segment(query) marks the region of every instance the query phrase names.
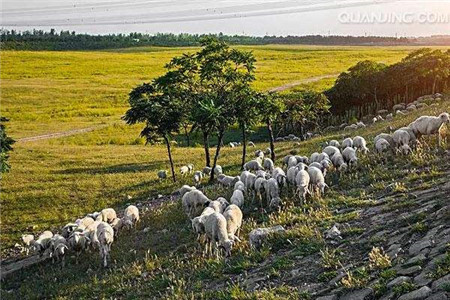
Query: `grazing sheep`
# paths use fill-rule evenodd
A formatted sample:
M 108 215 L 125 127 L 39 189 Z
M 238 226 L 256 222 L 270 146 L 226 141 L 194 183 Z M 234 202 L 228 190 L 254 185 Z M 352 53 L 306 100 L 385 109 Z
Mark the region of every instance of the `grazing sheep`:
M 229 144 L 230 148 L 232 148 L 236 147 L 235 143 L 234 142 L 230 142 Z
M 69 237 L 67 241 L 67 243 L 70 249 L 75 252 L 76 256 L 76 264 L 78 264 L 79 254 L 80 256 L 81 252 L 85 251 L 89 248 L 90 240 L 84 233 L 78 232 L 77 231 L 72 233 Z
M 408 132 L 404 130 L 399 129 L 394 132 L 392 136 L 395 144 L 396 148 L 399 148 L 403 145 L 409 145 L 410 141 L 410 136 Z
M 167 171 L 165 170 L 159 170 L 157 173 L 157 175 L 160 181 L 161 180 L 166 179 L 167 177 Z
M 233 204 L 229 205 L 223 214 L 227 222 L 227 231 L 229 239 L 233 241 L 240 241 L 239 236 L 240 229 L 242 224 L 243 215 L 241 209 L 237 206 Z
M 100 244 L 97 238 L 97 228 L 101 221 L 95 221 L 87 227 L 85 231 L 82 232 L 89 238 L 90 242 L 91 249 L 93 249 L 94 250 L 99 248 L 100 246 Z
M 245 192 L 245 186 L 244 182 L 243 182 L 240 180 L 236 182 L 234 186 L 234 189 L 232 190 L 242 190 L 240 191 Z
M 282 160 L 283 167 L 285 164 L 287 167 L 289 160 L 293 155 L 289 155 L 285 156 Z
M 376 153 L 380 154 L 387 151 L 391 150 L 391 147 L 389 143 L 386 139 L 382 138 L 380 138 L 376 141 L 375 145 L 375 149 Z
M 255 157 L 263 159 L 264 157 L 264 152 L 261 150 L 256 150 L 255 153 Z
M 194 169 L 194 165 L 193 164 L 189 164 L 187 165 L 188 169 L 188 173 L 191 174 L 192 173 Z
M 63 236 L 56 234 L 50 239 L 49 246 L 47 252 L 49 256 L 52 260 L 53 262 L 57 261 L 61 261 L 63 268 L 65 263 L 64 259 L 66 251 L 68 250 L 67 243 L 66 239 Z
M 408 114 L 403 111 L 397 110 L 396 113 L 396 115 L 404 116 Z
M 190 219 L 194 218 L 200 214 L 204 206 L 204 204 L 208 201 L 210 201 L 201 191 L 197 190 L 192 190 L 183 195 L 182 200 L 182 204 L 184 211 Z
M 28 255 L 31 245 L 34 240 L 34 235 L 30 234 L 26 234 L 28 235 L 22 235 L 22 240 L 25 246 L 25 255 Z
M 280 208 L 281 208 L 281 206 L 282 202 L 280 197 L 275 197 L 271 199 L 269 204 L 269 208 L 272 210 L 276 210 Z
M 398 150 L 398 153 L 400 153 L 404 155 L 407 155 L 411 153 L 412 151 L 412 150 L 408 144 L 404 144 L 400 146 Z
M 374 138 L 374 144 L 376 144 L 379 139 L 385 139 L 389 144 L 392 149 L 396 148 L 395 147 L 395 143 L 393 139 L 392 135 L 386 133 L 382 133 L 378 135 Z
M 223 171 L 222 166 L 218 165 L 216 165 L 216 167 L 214 169 L 214 174 L 217 176 L 223 173 Z
M 192 187 L 188 185 L 183 185 L 181 188 L 172 193 L 173 196 L 177 196 L 182 197 L 188 192 L 193 191 L 191 190 L 196 190 L 196 187 L 192 186 Z
M 280 225 L 279 225 L 267 228 L 257 228 L 253 230 L 249 233 L 249 242 L 252 249 L 259 249 L 267 239 L 270 236 L 277 233 L 284 233 L 286 230 Z
M 212 246 L 214 246 L 214 252 L 216 253 L 216 257 L 219 258 L 219 250 L 223 249 L 226 257 L 230 257 L 233 244 L 233 240 L 229 239 L 227 229 L 227 221 L 223 215 L 218 213 L 213 213 L 206 216 L 204 224 L 207 241 L 206 248 L 206 252 L 213 255 Z
M 307 172 L 308 172 L 310 179 L 310 184 L 313 188 L 312 191 L 318 190 L 319 196 L 324 193 L 324 188 L 329 186 L 325 183 L 325 180 L 322 172 L 320 169 L 313 167 L 309 167 Z
M 354 130 L 358 129 L 358 126 L 356 124 L 352 124 L 344 127 L 344 131 L 347 131 Z
M 269 158 L 264 158 L 263 161 L 263 167 L 264 169 L 269 171 L 272 172 L 274 168 L 274 162 Z
M 402 103 L 401 104 L 397 104 L 392 107 L 393 112 L 394 111 L 397 111 L 405 109 L 406 105 Z
M 196 171 L 195 173 L 194 171 L 193 180 L 195 185 L 198 186 L 200 185 L 202 178 L 203 180 L 203 176 L 204 176 L 202 171 Z
M 183 176 L 187 175 L 189 172 L 189 167 L 187 166 L 182 166 L 180 169 L 180 174 Z
M 238 176 L 228 176 L 224 174 L 220 174 L 217 178 L 218 183 L 225 187 L 233 187 L 237 181 L 238 182 L 240 179 L 240 177 Z
M 347 170 L 348 166 L 343 157 L 341 153 L 338 153 L 331 157 L 331 159 L 333 164 L 340 172 L 344 172 Z
M 202 173 L 206 175 L 210 175 L 211 173 L 212 168 L 211 167 L 207 167 L 207 166 L 203 168 Z
M 259 199 L 259 200 L 262 205 L 262 196 L 265 191 L 266 183 L 267 185 L 267 180 L 264 178 L 261 177 L 256 179 L 254 184 L 254 188 L 256 195 Z
M 296 175 L 295 181 L 297 190 L 296 191 L 301 201 L 304 201 L 306 198 L 306 194 L 311 192 L 309 190 L 310 178 L 309 173 L 305 170 L 299 170 Z
M 392 113 L 388 113 L 390 114 L 386 115 L 386 120 L 390 121 L 393 120 L 393 114 Z
M 256 171 L 259 170 L 264 170 L 263 166 L 261 164 L 258 160 L 254 159 L 256 160 L 252 160 L 244 164 L 243 168 L 247 171 L 252 170 Z
M 98 214 L 94 214 L 91 216 L 89 216 L 89 215 L 81 219 L 76 221 L 75 224 L 79 224 L 78 225 L 77 229 L 84 230 L 90 225 L 95 222 L 95 220 L 100 214 L 99 212 Z M 93 218 L 95 215 L 95 219 Z
M 49 247 L 51 238 L 53 237 L 53 233 L 50 231 L 44 231 L 38 238 L 37 240 L 31 240 L 30 243 L 31 247 L 30 248 L 32 251 L 37 253 L 41 256 L 44 254 L 45 250 Z
M 236 205 L 240 207 L 243 207 L 244 203 L 244 196 L 242 191 L 238 190 L 234 190 L 232 195 L 230 199 L 230 204 L 232 204 Z
M 110 223 L 116 218 L 117 218 L 117 215 L 114 209 L 110 208 L 105 208 L 107 209 L 103 209 L 97 217 L 96 220 Z
M 124 211 L 124 216 L 123 214 L 122 220 L 123 226 L 125 226 L 131 229 L 134 226 L 136 226 L 140 219 L 139 210 L 136 206 L 132 205 L 129 205 Z
M 309 158 L 305 156 L 300 156 L 296 155 L 295 157 L 297 161 L 297 166 L 300 162 L 301 163 L 307 164 L 309 162 Z M 320 158 L 320 155 L 319 156 Z
M 197 235 L 197 239 L 201 244 L 203 241 L 202 237 L 205 233 L 205 229 L 204 224 L 206 220 L 206 216 L 216 212 L 214 208 L 210 207 L 207 207 L 202 211 L 201 215 L 194 218 L 191 220 L 193 230 Z
M 272 150 L 270 148 L 266 148 L 264 152 L 264 154 L 269 156 L 270 155 L 272 154 Z
M 279 185 L 276 179 L 274 178 L 269 178 L 271 179 L 267 180 L 266 187 L 265 186 L 266 192 L 266 198 L 269 203 L 270 203 L 271 199 L 278 197 L 280 192 Z
M 111 245 L 114 240 L 114 233 L 113 229 L 108 223 L 104 222 L 100 222 L 100 223 L 97 227 L 96 235 L 99 243 L 100 253 L 101 258 L 103 262 L 103 266 L 107 268 L 107 262 L 109 255 L 110 257 Z
M 258 178 L 262 177 L 260 178 L 270 178 L 270 176 L 266 171 L 260 170 L 256 172 L 256 177 Z
M 357 162 L 356 150 L 352 148 L 347 148 L 343 150 L 342 155 L 345 161 L 348 165 L 349 167 L 353 167 L 356 166 Z
M 342 150 L 346 149 L 348 147 L 352 148 L 353 146 L 353 139 L 349 137 L 350 138 L 347 138 L 343 140 L 341 146 L 342 144 Z
M 319 155 L 321 155 L 317 152 L 313 152 L 315 153 L 312 153 L 309 159 L 310 164 L 311 163 L 320 161 L 319 160 Z
M 358 129 L 361 128 L 365 128 L 366 126 L 363 122 L 359 121 L 361 122 L 357 122 L 356 125 Z
M 450 118 L 448 113 L 441 113 L 438 117 L 430 116 L 423 116 L 418 118 L 407 126 L 411 128 L 416 137 L 418 138 L 423 135 L 430 135 L 438 133 L 440 129 L 443 124 L 450 123 Z M 441 143 L 441 135 L 439 135 L 439 146 Z
M 333 146 L 328 146 L 324 148 L 322 152 L 327 154 L 328 155 L 331 160 L 333 156 L 337 153 L 341 154 L 340 153 L 340 151 L 337 147 Z M 314 161 L 309 161 L 312 162 Z
M 78 224 L 74 223 L 68 223 L 62 228 L 61 233 L 62 236 L 67 239 L 70 235 L 78 226 Z
M 288 186 L 292 186 L 292 189 L 295 189 L 295 179 L 297 174 L 300 170 L 301 169 L 297 166 L 293 166 L 288 169 L 286 173 L 287 179 L 286 177 Z
M 286 184 L 286 177 L 287 177 L 285 173 L 281 168 L 277 167 L 273 170 L 272 174 L 272 178 L 274 178 L 277 182 L 280 189 L 282 189 Z
M 364 138 L 360 136 L 357 136 L 353 138 L 353 147 L 365 154 L 369 152 L 369 149 L 367 148 L 367 144 L 365 139 Z
M 415 148 L 417 145 L 417 138 L 413 130 L 409 127 L 403 127 L 399 129 L 408 132 L 409 136 L 410 136 L 409 143 L 411 145 Z
M 246 144 L 250 147 L 255 147 L 255 144 L 251 141 L 250 141 Z
M 254 174 L 251 173 L 247 175 L 245 182 L 246 191 L 251 194 L 253 194 L 254 186 L 255 180 L 256 182 L 257 176 Z
M 117 236 L 119 232 L 122 228 L 124 224 L 122 219 L 118 218 L 115 218 L 110 224 L 112 227 L 114 231 L 115 236 Z M 128 224 L 127 226 L 129 226 Z
M 318 161 L 316 162 L 321 162 L 325 160 L 330 160 L 330 158 L 327 153 L 322 152 L 318 157 Z
M 337 148 L 340 148 L 340 143 L 336 140 L 332 140 L 328 142 L 329 147 L 330 146 L 333 146 Z

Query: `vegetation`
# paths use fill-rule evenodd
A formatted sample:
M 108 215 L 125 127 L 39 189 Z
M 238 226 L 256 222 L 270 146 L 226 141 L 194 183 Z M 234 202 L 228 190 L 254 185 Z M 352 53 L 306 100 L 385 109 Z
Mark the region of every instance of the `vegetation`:
M 10 137 L 7 135 L 6 130 L 5 122 L 9 121 L 8 119 L 4 117 L 0 117 L 0 146 L 1 150 L 0 155 L 0 172 L 3 173 L 9 171 L 10 167 L 11 166 L 8 164 L 9 154 L 8 154 L 12 149 L 13 151 L 12 144 L 16 142 Z

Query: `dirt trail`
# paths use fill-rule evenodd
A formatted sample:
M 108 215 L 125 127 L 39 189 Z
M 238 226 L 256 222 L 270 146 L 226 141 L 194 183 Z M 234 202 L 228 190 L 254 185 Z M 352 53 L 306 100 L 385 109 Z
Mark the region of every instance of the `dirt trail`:
M 17 139 L 17 142 L 29 142 L 57 138 L 75 135 L 90 132 L 95 130 L 104 128 L 109 126 L 111 124 L 104 124 L 102 125 L 92 126 L 87 128 L 75 129 L 66 131 L 35 136 L 22 138 Z M 279 92 L 287 90 L 299 85 L 311 83 L 324 79 L 336 77 L 339 74 L 329 74 L 320 76 L 312 77 L 290 83 L 270 89 L 270 91 L 275 92 Z

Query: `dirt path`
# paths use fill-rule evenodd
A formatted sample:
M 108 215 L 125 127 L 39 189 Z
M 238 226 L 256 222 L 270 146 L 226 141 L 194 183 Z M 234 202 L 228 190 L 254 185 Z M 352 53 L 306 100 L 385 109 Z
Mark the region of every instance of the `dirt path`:
M 57 138 L 75 135 L 90 132 L 95 130 L 104 128 L 109 126 L 107 123 L 102 125 L 93 126 L 86 128 L 76 129 L 60 132 L 47 134 L 36 136 L 28 137 L 17 139 L 17 142 L 29 142 Z M 312 77 L 290 83 L 270 89 L 270 91 L 275 92 L 279 92 L 287 90 L 299 85 L 311 83 L 324 79 L 335 77 L 340 74 L 329 74 L 320 76 Z

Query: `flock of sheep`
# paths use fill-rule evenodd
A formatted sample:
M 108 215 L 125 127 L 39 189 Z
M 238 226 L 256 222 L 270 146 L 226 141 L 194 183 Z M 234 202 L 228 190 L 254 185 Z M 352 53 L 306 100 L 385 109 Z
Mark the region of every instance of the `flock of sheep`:
M 54 234 L 50 231 L 45 231 L 35 239 L 33 235 L 23 235 L 22 240 L 26 247 L 27 254 L 31 251 L 45 257 L 50 257 L 54 261 L 60 261 L 63 267 L 65 262 L 64 259 L 67 251 L 71 251 L 75 253 L 77 263 L 80 254 L 88 250 L 99 250 L 103 266 L 106 267 L 112 243 L 120 230 L 124 228 L 131 228 L 136 225 L 139 220 L 139 210 L 135 205 L 130 205 L 124 211 L 122 218 L 118 218 L 115 210 L 111 208 L 106 208 L 99 212 L 88 214 L 84 217 L 64 226 L 59 234 Z
M 358 164 L 358 154 L 364 155 L 369 152 L 365 138 L 359 136 L 345 138 L 342 142 L 333 139 L 326 144 L 321 153 L 315 152 L 309 156 L 289 155 L 282 158 L 282 167 L 277 167 L 271 159 L 264 156 L 271 154 L 269 148 L 265 151 L 255 150 L 255 158 L 244 164 L 244 169 L 239 176 L 231 176 L 223 174 L 222 167 L 218 166 L 214 169 L 218 184 L 232 191 L 230 199 L 220 197 L 215 200 L 209 199 L 198 187 L 204 175 L 210 174 L 212 168 L 206 167 L 201 171 L 194 171 L 194 165 L 190 164 L 179 168 L 182 175 L 193 174 L 195 186 L 184 185 L 173 194 L 181 198 L 183 210 L 189 218 L 198 241 L 203 246 L 205 254 L 220 257 L 222 250 L 226 256 L 230 255 L 234 244 L 240 242 L 239 233 L 243 220 L 242 208 L 246 202 L 258 201 L 262 209 L 264 204 L 271 209 L 277 209 L 283 204 L 280 196 L 283 190 L 294 195 L 303 203 L 309 195 L 316 195 L 320 197 L 328 186 L 324 180 L 328 172 L 343 172 L 350 171 Z M 86 216 L 65 226 L 59 235 L 46 230 L 35 240 L 33 235 L 24 235 L 22 239 L 29 249 L 44 255 L 64 261 L 64 257 L 67 250 L 75 252 L 78 260 L 80 253 L 89 249 L 99 249 L 103 265 L 107 267 L 107 261 L 114 238 L 122 227 L 130 228 L 139 221 L 139 209 L 135 206 L 131 205 L 125 209 L 123 218 L 118 218 L 116 212 L 110 208 Z M 438 116 L 421 116 L 407 126 L 399 129 L 391 134 L 383 133 L 376 136 L 373 142 L 376 154 L 387 152 L 409 154 L 416 146 L 421 135 L 430 135 L 438 133 L 442 125 L 450 122 L 449 113 L 443 113 Z M 161 169 L 157 174 L 160 179 L 167 178 L 167 172 Z

